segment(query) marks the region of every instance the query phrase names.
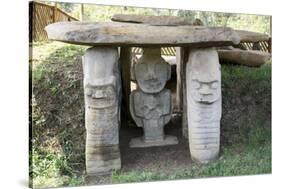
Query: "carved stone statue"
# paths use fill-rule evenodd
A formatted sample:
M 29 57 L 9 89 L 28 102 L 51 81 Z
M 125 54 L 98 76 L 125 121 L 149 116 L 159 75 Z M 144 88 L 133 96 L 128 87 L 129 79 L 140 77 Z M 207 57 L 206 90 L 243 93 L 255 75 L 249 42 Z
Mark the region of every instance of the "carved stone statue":
M 191 51 L 189 57 L 186 70 L 187 105 L 188 128 L 189 136 L 189 145 L 192 159 L 201 163 L 206 163 L 217 158 L 219 153 L 220 139 L 220 130 L 221 108 L 222 99 L 221 98 L 221 73 L 218 55 L 215 48 L 208 48 L 204 49 L 196 49 Z
M 87 50 L 83 58 L 84 84 L 85 106 L 85 122 L 87 134 L 86 141 L 86 168 L 87 174 L 101 174 L 112 170 L 121 168 L 120 154 L 119 149 L 119 133 L 120 111 L 120 96 L 121 98 L 120 89 L 121 85 L 120 80 L 120 76 L 118 66 L 118 52 L 116 48 L 104 47 L 94 47 Z
M 171 71 L 170 65 L 161 57 L 161 53 L 160 48 L 144 48 L 144 52 L 142 56 L 138 61 L 133 67 L 132 74 L 133 79 L 137 80 L 138 89 L 133 91 L 130 95 L 130 111 L 132 116 L 136 123 L 138 127 L 143 127 L 144 131 L 144 136 L 139 138 L 135 138 L 131 140 L 130 145 L 132 147 L 144 147 L 177 144 L 178 142 L 177 138 L 173 136 L 165 136 L 164 131 L 164 127 L 170 120 L 172 112 L 172 102 L 171 93 L 169 89 L 164 89 L 166 81 L 170 79 Z

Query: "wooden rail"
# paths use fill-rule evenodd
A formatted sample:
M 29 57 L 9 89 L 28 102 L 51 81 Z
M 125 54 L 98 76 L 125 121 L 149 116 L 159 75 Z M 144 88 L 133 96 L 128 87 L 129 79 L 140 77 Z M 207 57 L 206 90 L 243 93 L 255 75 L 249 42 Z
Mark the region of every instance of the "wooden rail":
M 55 6 L 52 6 L 45 4 L 37 2 L 29 2 L 29 42 L 36 41 L 41 41 L 48 40 L 47 34 L 45 30 L 44 29 L 47 25 L 55 22 L 64 21 L 78 21 L 78 19 L 74 18 Z
M 161 48 L 161 55 L 170 56 L 175 56 L 176 52 L 175 48 L 173 47 L 165 47 Z M 132 49 L 132 53 L 137 55 L 138 54 L 142 54 L 142 48 L 134 47 Z
M 250 42 L 242 42 L 239 44 L 234 47 L 236 47 L 245 50 L 257 50 L 271 53 L 271 38 L 268 38 L 270 39 L 266 41 Z M 161 48 L 161 55 L 168 56 L 175 56 L 176 54 L 176 52 L 175 47 L 165 47 Z M 133 47 L 132 49 L 132 53 L 136 55 L 138 55 L 142 54 L 142 48 L 137 47 Z
M 234 46 L 234 47 L 239 48 L 245 50 L 257 50 L 266 52 L 271 53 L 271 38 L 269 35 L 261 33 L 248 31 L 244 30 L 235 30 L 240 37 L 240 42 L 239 44 Z M 161 48 L 161 54 L 167 56 L 175 56 L 176 54 L 175 48 L 173 47 L 164 47 L 166 48 Z M 142 53 L 142 49 L 140 48 L 132 48 L 133 55 L 134 54 L 140 54 Z
M 241 42 L 237 47 L 241 49 L 248 50 L 258 50 L 271 53 L 272 48 L 271 45 L 271 38 L 269 38 L 269 39 L 265 41 L 251 42 Z

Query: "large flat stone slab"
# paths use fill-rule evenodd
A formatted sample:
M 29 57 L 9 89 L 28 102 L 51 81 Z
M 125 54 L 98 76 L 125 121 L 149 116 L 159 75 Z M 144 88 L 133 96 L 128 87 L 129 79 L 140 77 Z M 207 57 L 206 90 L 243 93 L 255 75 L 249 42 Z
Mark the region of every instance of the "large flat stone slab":
M 256 32 L 241 30 L 235 30 L 238 34 L 240 37 L 240 41 L 243 42 L 251 42 L 268 41 L 270 37 L 270 36 L 266 34 Z
M 125 14 L 116 14 L 110 19 L 113 21 L 120 22 L 139 23 L 147 24 L 151 25 L 162 26 L 169 26 L 188 25 L 192 25 L 192 24 L 187 22 L 183 17 L 171 16 L 153 16 L 143 15 Z
M 235 31 L 230 28 L 224 27 L 215 27 L 193 26 L 155 26 L 144 24 L 125 23 L 117 22 L 60 22 L 49 25 L 45 28 L 48 34 L 49 39 L 70 43 L 82 45 L 89 45 L 96 46 L 94 45 L 136 46 L 194 46 L 192 47 L 201 46 L 224 46 L 238 44 L 240 41 L 240 37 Z
M 218 50 L 219 58 L 224 61 L 248 66 L 258 67 L 264 64 L 271 58 L 271 54 L 266 52 L 254 50 L 243 50 L 235 48 L 230 50 L 220 49 Z

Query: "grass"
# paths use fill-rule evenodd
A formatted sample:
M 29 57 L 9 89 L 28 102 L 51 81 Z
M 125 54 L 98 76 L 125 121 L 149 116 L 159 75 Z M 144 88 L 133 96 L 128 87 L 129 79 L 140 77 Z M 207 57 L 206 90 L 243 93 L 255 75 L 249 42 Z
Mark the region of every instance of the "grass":
M 126 172 L 118 171 L 113 173 L 112 178 L 113 183 L 139 182 L 178 179 L 202 178 L 207 177 L 230 176 L 243 175 L 258 174 L 271 173 L 271 156 L 264 156 L 264 154 L 271 154 L 271 149 L 270 145 L 265 145 L 263 146 L 257 146 L 254 148 L 247 148 L 238 154 L 236 153 L 235 148 L 224 149 L 223 152 L 224 155 L 218 160 L 214 162 L 210 163 L 206 165 L 202 165 L 194 164 L 191 168 L 178 170 L 174 173 L 169 175 L 161 173 L 151 172 L 148 171 L 144 172 L 133 171 L 131 172 Z
M 72 172 L 72 168 L 68 165 L 67 157 L 64 155 L 59 153 L 57 154 L 48 152 L 48 151 L 36 148 L 35 144 L 34 146 L 32 154 L 30 154 L 32 159 L 31 170 L 30 174 L 33 179 L 33 183 L 31 185 L 37 187 L 35 188 L 50 187 L 69 186 L 76 186 L 80 185 L 84 183 L 84 178 L 82 175 L 78 176 Z
M 32 137 L 30 141 L 32 147 L 30 151 L 30 174 L 31 186 L 38 188 L 66 186 L 77 186 L 85 184 L 84 172 L 85 168 L 84 151 L 85 142 L 84 109 L 81 57 L 87 47 L 68 45 L 58 42 L 34 43 L 33 48 L 33 54 L 31 67 L 32 85 L 31 113 L 32 119 Z M 206 165 L 200 165 L 193 163 L 187 168 L 179 169 L 171 174 L 151 170 L 141 171 L 137 170 L 131 171 L 118 170 L 113 173 L 109 182 L 113 183 L 136 182 L 211 177 L 271 173 L 271 64 L 270 62 L 259 68 L 249 68 L 244 66 L 228 65 L 222 65 L 223 116 L 221 122 L 221 154 L 219 159 Z
M 66 186 L 77 186 L 84 183 L 83 171 L 77 167 L 84 164 L 83 141 L 81 145 L 74 145 L 81 150 L 74 149 L 73 139 L 78 142 L 82 140 L 84 131 L 83 124 L 83 119 L 84 113 L 82 108 L 83 106 L 83 94 L 81 90 L 75 90 L 78 88 L 82 89 L 82 76 L 80 64 L 81 64 L 81 56 L 86 48 L 81 46 L 67 45 L 63 43 L 55 42 L 49 43 L 35 43 L 33 46 L 31 71 L 32 79 L 32 96 L 31 103 L 32 109 L 31 113 L 32 119 L 32 141 L 31 139 L 32 148 L 30 151 L 30 179 L 32 182 L 30 185 L 37 188 Z M 78 109 L 70 108 L 74 106 Z M 70 124 L 73 118 L 75 120 Z

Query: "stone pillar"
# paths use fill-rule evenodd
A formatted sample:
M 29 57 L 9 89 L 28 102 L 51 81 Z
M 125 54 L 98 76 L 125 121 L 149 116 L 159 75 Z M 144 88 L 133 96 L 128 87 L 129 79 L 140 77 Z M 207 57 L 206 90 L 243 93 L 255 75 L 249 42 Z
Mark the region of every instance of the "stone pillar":
M 192 160 L 202 163 L 206 163 L 217 158 L 219 153 L 220 139 L 220 125 L 222 101 L 221 96 L 221 73 L 218 54 L 215 48 L 207 48 L 205 49 L 195 49 L 190 51 L 189 58 L 186 68 L 186 78 L 187 100 L 187 111 L 188 123 L 189 143 Z
M 171 93 L 168 89 L 164 89 L 166 82 L 170 79 L 171 73 L 171 68 L 169 64 L 161 57 L 161 48 L 145 48 L 142 56 L 134 66 L 132 72 L 133 78 L 137 81 L 138 89 L 133 91 L 130 96 L 130 110 L 132 117 L 138 126 L 144 128 L 144 135 L 141 137 L 132 139 L 130 143 L 130 147 L 142 147 L 157 146 L 177 144 L 178 142 L 177 138 L 173 136 L 164 136 L 164 127 L 170 120 L 172 112 L 172 102 Z
M 107 47 L 92 47 L 87 50 L 83 58 L 84 86 L 85 108 L 85 124 L 87 133 L 86 140 L 86 171 L 88 175 L 103 174 L 115 169 L 120 169 L 121 167 L 119 144 L 119 130 L 120 116 L 121 84 L 118 63 L 119 58 L 117 48 Z

